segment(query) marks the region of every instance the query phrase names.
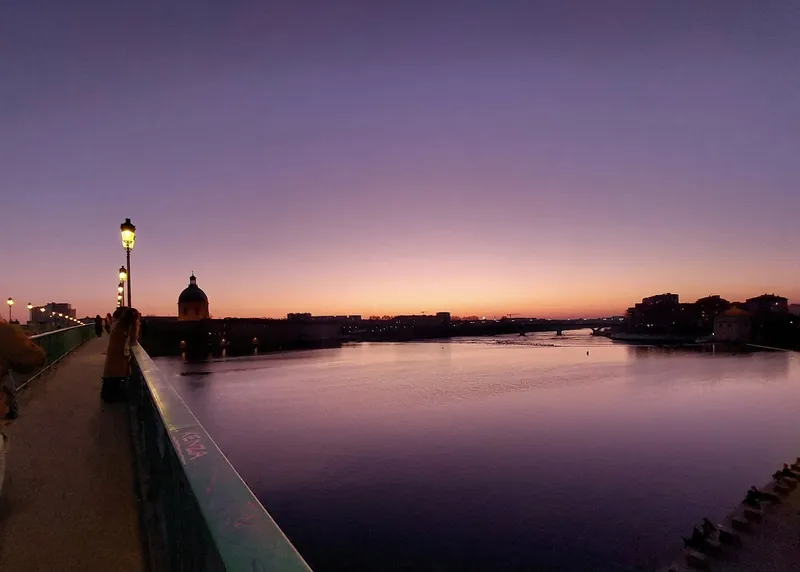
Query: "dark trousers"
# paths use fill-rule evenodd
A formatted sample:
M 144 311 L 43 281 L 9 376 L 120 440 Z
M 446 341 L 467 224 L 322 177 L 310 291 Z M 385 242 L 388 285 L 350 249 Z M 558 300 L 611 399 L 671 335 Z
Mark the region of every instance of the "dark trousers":
M 126 397 L 127 377 L 102 377 L 101 398 L 108 403 L 124 401 Z

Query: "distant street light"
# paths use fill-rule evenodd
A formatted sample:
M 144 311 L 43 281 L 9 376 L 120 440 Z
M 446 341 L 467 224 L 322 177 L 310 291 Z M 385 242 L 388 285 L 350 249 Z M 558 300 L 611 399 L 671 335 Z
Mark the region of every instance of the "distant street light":
M 120 226 L 122 245 L 126 252 L 127 284 L 127 290 L 128 306 L 132 307 L 130 255 L 135 243 L 135 235 L 136 227 L 131 222 L 130 218 L 126 218 L 124 222 Z
M 41 307 L 39 308 L 40 312 L 44 313 L 46 311 L 45 307 Z
M 12 309 L 13 304 L 14 306 L 14 301 L 12 297 L 7 298 L 7 303 L 9 307 L 9 324 L 12 320 L 12 313 L 11 315 Z
M 32 310 L 33 309 L 33 305 L 29 302 L 27 305 L 28 310 Z
M 119 270 L 119 277 L 120 281 L 118 286 L 118 292 L 124 294 L 124 284 L 128 278 L 128 274 L 125 266 L 121 266 Z M 122 287 L 120 292 L 119 288 Z

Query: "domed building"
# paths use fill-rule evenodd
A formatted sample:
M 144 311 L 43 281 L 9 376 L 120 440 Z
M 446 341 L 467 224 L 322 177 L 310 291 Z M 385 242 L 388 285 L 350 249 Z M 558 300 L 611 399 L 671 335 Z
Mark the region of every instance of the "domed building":
M 206 319 L 210 319 L 208 298 L 204 291 L 197 286 L 196 278 L 192 272 L 189 281 L 189 285 L 181 293 L 178 299 L 178 317 L 179 321 L 193 321 Z
M 736 342 L 740 343 L 749 342 L 751 335 L 751 326 L 750 315 L 747 311 L 734 307 L 716 316 L 714 323 L 714 340 L 720 342 Z

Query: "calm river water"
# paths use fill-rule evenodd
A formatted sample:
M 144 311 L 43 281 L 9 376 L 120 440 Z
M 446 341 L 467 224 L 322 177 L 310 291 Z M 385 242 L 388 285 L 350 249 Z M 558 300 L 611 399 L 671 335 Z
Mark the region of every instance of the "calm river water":
M 559 338 L 551 334 L 424 343 L 370 344 L 189 365 L 176 360 L 157 361 L 215 440 L 315 571 L 416 571 L 649 570 L 676 555 L 692 525 L 704 517 L 721 518 L 732 510 L 751 484 L 763 485 L 775 469 L 800 454 L 800 363 L 795 355 L 782 352 L 730 355 L 625 346 L 575 331 Z M 178 375 L 197 371 L 212 372 L 208 375 Z

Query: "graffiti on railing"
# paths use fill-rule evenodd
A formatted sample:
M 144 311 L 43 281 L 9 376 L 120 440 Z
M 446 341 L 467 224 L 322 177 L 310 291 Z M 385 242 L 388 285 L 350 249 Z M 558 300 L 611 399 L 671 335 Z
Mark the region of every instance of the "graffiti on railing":
M 219 506 L 213 510 L 214 514 L 227 526 L 236 530 L 248 527 L 263 516 L 263 508 L 260 506 L 248 501 L 245 506 L 243 512 L 235 512 L 230 510 L 224 506 Z
M 208 452 L 203 441 L 203 434 L 198 430 L 193 429 L 182 431 L 178 434 L 171 437 L 178 451 L 181 462 L 184 466 L 188 463 L 206 455 Z

